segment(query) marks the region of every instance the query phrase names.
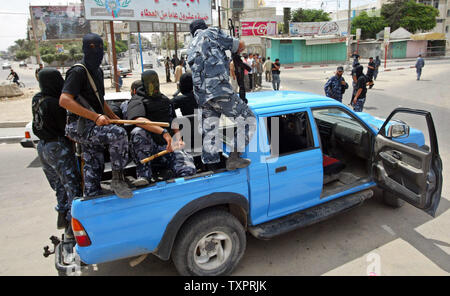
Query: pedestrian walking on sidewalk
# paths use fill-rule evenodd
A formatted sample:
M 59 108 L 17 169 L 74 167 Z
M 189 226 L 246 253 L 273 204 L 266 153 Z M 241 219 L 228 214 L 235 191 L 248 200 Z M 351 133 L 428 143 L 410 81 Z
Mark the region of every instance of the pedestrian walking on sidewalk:
M 278 58 L 277 60 L 276 58 L 275 63 L 272 64 L 272 85 L 274 90 L 278 91 L 280 87 L 280 69 L 281 65 Z
M 422 72 L 422 68 L 423 68 L 425 64 L 424 60 L 420 54 L 419 55 L 416 62 L 415 66 L 417 75 L 417 80 L 421 80 L 420 79 Z
M 262 88 L 262 80 L 263 66 L 261 57 L 258 54 L 257 57 L 256 63 L 257 77 L 257 81 L 256 83 L 259 88 Z
M 271 82 L 272 80 L 272 61 L 271 61 L 269 56 L 265 62 L 264 62 L 263 66 L 265 73 L 265 78 L 266 82 Z
M 381 60 L 380 60 L 379 56 L 376 56 L 375 63 L 375 70 L 373 74 L 373 79 L 376 80 L 378 75 L 379 68 L 381 64 Z

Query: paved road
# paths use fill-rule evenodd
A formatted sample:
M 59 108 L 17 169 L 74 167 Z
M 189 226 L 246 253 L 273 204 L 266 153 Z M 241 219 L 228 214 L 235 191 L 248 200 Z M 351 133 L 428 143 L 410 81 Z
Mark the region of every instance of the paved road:
M 444 183 L 443 196 L 435 219 L 409 205 L 393 210 L 373 199 L 358 208 L 321 223 L 278 237 L 270 241 L 259 241 L 248 235 L 247 251 L 233 275 L 366 275 L 372 264 L 379 262 L 379 275 L 450 275 L 450 200 L 450 187 Z M 56 275 L 52 259 L 42 258 L 42 247 L 49 242 L 47 238 L 55 233 L 56 213 L 53 209 L 55 198 L 45 179 L 33 149 L 23 149 L 17 144 L 0 145 L 0 185 L 0 237 L 2 244 L 0 251 L 0 275 Z M 430 110 L 434 117 L 440 145 L 440 151 L 444 164 L 444 182 L 450 177 L 450 172 L 446 164 L 449 159 L 449 136 L 446 131 L 450 120 L 450 87 L 444 77 L 450 77 L 449 62 L 444 62 L 424 68 L 423 81 L 415 81 L 414 69 L 382 73 L 373 90 L 369 91 L 366 110 L 377 116 L 386 117 L 393 108 L 400 106 Z M 133 268 L 129 266 L 128 259 L 92 266 L 83 275 L 175 275 L 176 271 L 172 263 L 149 256 L 143 263 Z M 322 93 L 327 74 L 322 71 L 312 71 L 284 70 L 282 74 L 282 89 L 307 91 Z M 344 100 L 349 101 L 350 90 Z M 265 84 L 265 89 L 269 89 L 270 84 Z

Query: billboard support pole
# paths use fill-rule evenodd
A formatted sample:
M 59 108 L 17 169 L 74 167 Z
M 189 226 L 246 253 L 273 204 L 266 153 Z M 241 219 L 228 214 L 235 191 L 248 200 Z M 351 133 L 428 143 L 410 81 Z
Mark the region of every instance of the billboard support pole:
M 218 25 L 220 31 L 221 29 L 221 8 L 222 7 L 218 6 Z
M 174 23 L 174 44 L 175 56 L 178 57 L 177 50 L 178 52 L 177 43 L 177 29 L 176 25 L 178 24 Z M 177 66 L 176 64 L 175 66 Z
M 144 72 L 143 58 L 142 47 L 142 43 L 140 29 L 140 22 L 137 22 L 138 35 L 139 41 L 140 58 L 141 62 L 141 71 Z
M 41 62 L 40 52 L 39 49 L 39 44 L 36 33 L 36 28 L 34 22 L 34 17 L 32 11 L 31 6 L 29 6 L 30 13 L 30 17 L 33 33 L 33 37 L 35 42 L 36 52 L 37 63 L 40 64 Z
M 128 37 L 128 48 L 129 62 L 130 70 L 133 71 L 134 69 L 132 54 L 131 43 L 131 32 L 129 32 Z
M 116 92 L 120 92 L 120 90 L 118 82 L 117 62 L 116 50 L 115 45 L 114 26 L 113 21 L 110 21 L 110 26 L 111 40 L 111 44 L 113 59 L 114 80 L 114 84 L 115 86 Z
M 104 28 L 104 32 L 106 40 L 107 46 L 107 50 L 109 66 L 110 74 L 110 82 L 112 86 L 113 84 L 113 80 L 112 69 L 111 48 L 108 35 L 107 24 L 106 22 L 103 22 Z

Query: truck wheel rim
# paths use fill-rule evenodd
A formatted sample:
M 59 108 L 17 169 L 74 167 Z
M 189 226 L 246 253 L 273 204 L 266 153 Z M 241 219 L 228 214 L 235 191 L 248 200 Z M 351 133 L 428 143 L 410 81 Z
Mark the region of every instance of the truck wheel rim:
M 208 234 L 201 238 L 197 244 L 194 250 L 194 260 L 197 265 L 201 268 L 205 270 L 212 270 L 217 268 L 224 264 L 230 256 L 232 249 L 232 241 L 230 237 L 224 232 L 216 231 Z

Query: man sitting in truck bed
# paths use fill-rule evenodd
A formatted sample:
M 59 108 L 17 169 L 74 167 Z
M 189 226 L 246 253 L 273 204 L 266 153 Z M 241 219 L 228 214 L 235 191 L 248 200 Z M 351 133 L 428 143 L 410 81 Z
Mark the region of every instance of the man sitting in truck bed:
M 139 161 L 164 150 L 172 152 L 161 157 L 166 161 L 176 177 L 184 177 L 196 174 L 196 169 L 193 158 L 184 151 L 180 149 L 175 151 L 173 147 L 183 146 L 182 140 L 178 139 L 177 143 L 172 143 L 173 130 L 164 129 L 158 126 L 144 125 L 137 124 L 131 133 L 131 155 L 136 164 L 136 172 L 137 178 L 132 184 L 136 186 L 147 186 L 151 180 L 152 171 L 150 162 L 143 164 Z M 160 92 L 158 75 L 154 70 L 149 70 L 142 73 L 142 86 L 139 87 L 128 104 L 127 119 L 136 120 L 167 122 L 171 123 L 176 116 L 171 101 L 164 95 Z

